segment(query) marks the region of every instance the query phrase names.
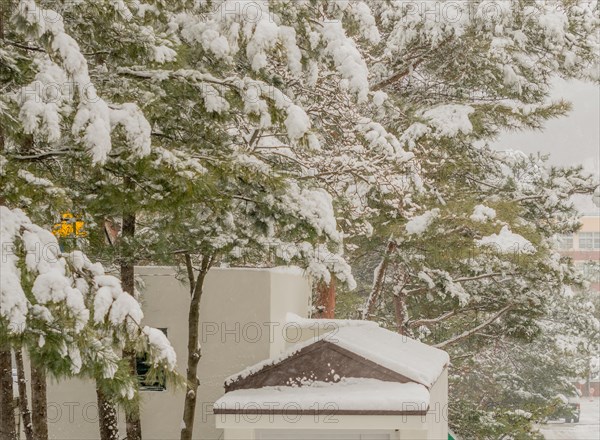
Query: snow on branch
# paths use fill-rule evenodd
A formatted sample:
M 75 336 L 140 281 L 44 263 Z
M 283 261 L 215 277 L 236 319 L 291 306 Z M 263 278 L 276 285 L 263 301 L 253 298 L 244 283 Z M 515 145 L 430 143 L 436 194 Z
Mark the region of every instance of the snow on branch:
M 13 19 L 23 33 L 44 44 L 47 51 L 38 58 L 38 72 L 33 83 L 22 89 L 20 118 L 26 133 L 42 135 L 51 143 L 57 143 L 61 138 L 61 121 L 71 110 L 70 104 L 77 103 L 76 112 L 71 131 L 87 149 L 94 163 L 104 164 L 112 147 L 111 132 L 115 126 L 120 125 L 124 127 L 127 139 L 138 155 L 147 155 L 149 151 L 149 124 L 134 104 L 125 104 L 120 108 L 113 109 L 99 96 L 89 74 L 87 61 L 81 51 L 77 42 L 66 32 L 62 16 L 57 11 L 42 8 L 33 0 L 21 0 L 17 7 Z
M 80 251 L 63 254 L 54 235 L 35 224 L 20 210 L 0 206 L 0 245 L 2 250 L 0 286 L 0 319 L 8 330 L 8 337 L 14 337 L 29 333 L 37 337 L 39 349 L 45 346 L 48 333 L 61 335 L 62 341 L 60 347 L 63 357 L 70 361 L 72 374 L 79 374 L 86 362 L 99 362 L 105 378 L 112 378 L 117 371 L 119 358 L 109 354 L 117 349 L 101 341 L 119 341 L 121 351 L 127 343 L 150 353 L 151 362 L 170 371 L 174 371 L 176 360 L 175 351 L 167 340 L 158 336 L 152 327 L 142 327 L 143 314 L 140 304 L 133 296 L 122 290 L 120 280 L 105 273 L 101 264 L 92 262 Z

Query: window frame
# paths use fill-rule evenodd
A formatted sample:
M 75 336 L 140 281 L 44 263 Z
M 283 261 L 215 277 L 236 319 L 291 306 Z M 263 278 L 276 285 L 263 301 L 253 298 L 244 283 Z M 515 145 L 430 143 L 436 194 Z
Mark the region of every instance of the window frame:
M 599 246 L 600 249 L 600 233 L 590 232 L 580 232 L 578 235 L 578 243 L 579 249 L 586 250 L 590 250 L 595 249 L 596 234 L 597 236 L 598 234 Z
M 574 234 L 560 234 L 558 238 L 560 250 L 570 250 L 574 248 L 575 240 Z

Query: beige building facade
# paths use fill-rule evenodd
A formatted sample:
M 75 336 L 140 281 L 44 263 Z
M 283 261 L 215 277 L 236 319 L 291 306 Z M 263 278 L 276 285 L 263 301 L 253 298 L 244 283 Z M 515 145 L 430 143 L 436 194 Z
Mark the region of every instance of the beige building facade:
M 600 271 L 597 266 L 600 261 L 600 216 L 596 215 L 584 215 L 580 220 L 582 225 L 576 234 L 563 235 L 559 237 L 559 250 L 562 255 L 571 257 L 576 265 L 590 282 L 590 288 L 600 293 Z
M 600 215 L 591 212 L 587 215 L 583 215 L 580 221 L 582 225 L 580 229 L 574 234 L 559 236 L 559 248 L 561 255 L 571 257 L 574 263 L 590 284 L 591 291 L 596 292 L 600 295 Z M 600 396 L 600 384 L 598 375 L 590 372 L 590 376 L 583 381 L 575 383 L 577 387 L 584 396 Z M 592 369 L 597 368 L 598 359 L 591 360 Z
M 202 357 L 199 368 L 200 385 L 194 433 L 194 439 L 210 440 L 223 438 L 222 429 L 217 429 L 212 404 L 223 395 L 225 378 L 251 364 L 275 355 L 287 345 L 283 336 L 286 313 L 291 312 L 307 317 L 311 291 L 310 283 L 301 270 L 288 268 L 260 269 L 214 268 L 208 274 L 205 293 L 202 298 L 200 340 L 202 344 Z M 145 285 L 141 299 L 145 316 L 145 323 L 165 331 L 177 353 L 179 372 L 185 376 L 187 345 L 187 320 L 190 298 L 188 286 L 172 267 L 138 267 L 135 272 Z M 60 440 L 85 440 L 98 438 L 98 414 L 94 383 L 78 380 L 70 380 L 50 384 L 48 392 L 48 411 L 50 438 Z M 141 412 L 144 440 L 179 440 L 183 410 L 184 390 L 173 390 L 149 387 L 141 392 Z M 119 417 L 121 433 L 125 433 L 124 414 Z

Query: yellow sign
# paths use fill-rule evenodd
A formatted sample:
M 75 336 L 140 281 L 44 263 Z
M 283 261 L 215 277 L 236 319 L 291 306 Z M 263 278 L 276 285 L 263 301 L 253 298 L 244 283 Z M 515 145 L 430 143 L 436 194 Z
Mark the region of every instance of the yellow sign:
M 61 218 L 61 222 L 54 225 L 52 232 L 55 236 L 63 238 L 71 238 L 86 237 L 88 232 L 83 229 L 85 225 L 83 221 L 69 212 L 67 212 L 62 214 Z

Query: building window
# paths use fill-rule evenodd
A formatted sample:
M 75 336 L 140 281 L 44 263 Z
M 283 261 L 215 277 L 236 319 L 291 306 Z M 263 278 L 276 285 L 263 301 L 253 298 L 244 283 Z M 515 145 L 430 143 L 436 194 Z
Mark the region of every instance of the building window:
M 578 234 L 579 240 L 579 249 L 600 249 L 600 232 L 582 232 Z
M 147 391 L 162 391 L 166 390 L 166 382 L 164 377 L 157 371 L 156 374 L 152 374 L 151 364 L 146 353 L 142 356 L 138 356 L 136 359 L 136 372 L 138 377 L 138 381 L 140 386 L 140 390 Z M 167 336 L 167 328 L 159 328 L 163 333 Z
M 562 234 L 564 235 L 559 235 L 558 239 L 560 248 L 561 249 L 565 250 L 572 249 L 574 241 L 573 240 L 573 234 Z

